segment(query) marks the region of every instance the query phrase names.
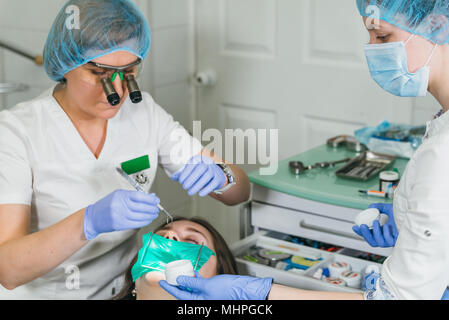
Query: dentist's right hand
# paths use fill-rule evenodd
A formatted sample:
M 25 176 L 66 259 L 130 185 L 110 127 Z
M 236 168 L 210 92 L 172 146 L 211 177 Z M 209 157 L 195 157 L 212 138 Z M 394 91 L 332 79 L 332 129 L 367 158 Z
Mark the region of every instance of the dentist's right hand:
M 92 240 L 100 234 L 109 232 L 140 228 L 146 226 L 158 217 L 159 209 L 157 206 L 161 200 L 154 194 L 147 194 L 142 192 L 126 190 L 116 190 L 94 204 L 88 206 L 85 210 L 83 227 L 86 240 Z

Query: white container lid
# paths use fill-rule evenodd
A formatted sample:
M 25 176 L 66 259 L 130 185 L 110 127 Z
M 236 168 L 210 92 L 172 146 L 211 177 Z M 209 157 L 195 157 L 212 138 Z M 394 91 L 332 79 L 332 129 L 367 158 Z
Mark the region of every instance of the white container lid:
M 177 286 L 178 284 L 176 281 L 177 277 L 181 275 L 194 277 L 194 272 L 192 264 L 190 260 L 179 260 L 168 263 L 165 267 L 165 272 L 166 280 L 169 284 Z
M 349 271 L 344 271 L 343 273 L 342 271 L 340 278 L 345 281 L 346 285 L 353 288 L 360 288 L 361 286 L 361 274 L 357 272 Z
M 326 278 L 325 281 L 332 284 L 336 285 L 345 286 L 346 284 L 344 280 L 337 278 Z
M 368 265 L 365 269 L 364 273 L 369 274 L 373 272 L 376 273 L 380 273 L 380 268 L 376 265 Z
M 361 212 L 356 216 L 355 220 L 355 224 L 359 226 L 363 225 L 364 224 L 368 226 L 368 228 L 372 228 L 374 220 L 379 220 L 380 216 L 380 212 L 378 209 L 374 208 L 370 208 Z
M 380 226 L 382 226 L 388 222 L 389 220 L 389 219 L 388 215 L 381 213 L 379 216 L 379 222 Z
M 380 177 L 381 180 L 391 181 L 395 181 L 399 180 L 399 173 L 395 171 L 385 171 L 381 172 L 379 177 Z
M 351 270 L 351 266 L 348 263 L 340 261 L 337 261 L 332 263 L 328 266 L 330 274 L 330 277 L 335 278 L 340 278 L 341 273 L 345 271 L 349 271 Z

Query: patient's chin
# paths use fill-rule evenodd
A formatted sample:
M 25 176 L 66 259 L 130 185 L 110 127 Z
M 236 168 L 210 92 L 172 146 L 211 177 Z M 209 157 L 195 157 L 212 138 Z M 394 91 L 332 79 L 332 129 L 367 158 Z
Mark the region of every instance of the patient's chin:
M 161 280 L 165 280 L 165 274 L 161 272 L 150 272 L 145 274 L 145 280 L 146 284 L 151 285 L 158 285 L 158 282 Z
M 158 282 L 161 280 L 165 280 L 165 276 L 164 273 L 156 272 L 145 273 L 145 276 L 138 279 L 136 283 L 137 287 L 137 297 L 136 295 L 137 300 L 176 300 L 176 298 L 171 295 L 166 291 L 160 287 Z

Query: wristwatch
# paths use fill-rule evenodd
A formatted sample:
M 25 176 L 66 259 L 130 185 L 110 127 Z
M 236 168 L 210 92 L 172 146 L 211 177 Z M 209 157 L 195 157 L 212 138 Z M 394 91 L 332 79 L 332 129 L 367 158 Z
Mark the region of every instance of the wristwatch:
M 213 191 L 215 194 L 220 195 L 224 193 L 234 186 L 236 183 L 235 175 L 234 174 L 230 168 L 226 164 L 222 163 L 217 163 L 217 164 L 223 171 L 226 177 L 227 177 L 228 183 L 227 185 L 220 189 Z

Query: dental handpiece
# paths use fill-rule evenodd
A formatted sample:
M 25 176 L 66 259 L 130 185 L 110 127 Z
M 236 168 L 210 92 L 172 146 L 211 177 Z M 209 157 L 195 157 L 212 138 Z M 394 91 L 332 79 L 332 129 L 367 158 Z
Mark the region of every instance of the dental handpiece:
M 138 191 L 145 193 L 148 193 L 142 189 L 139 184 L 135 181 L 125 172 L 120 168 L 116 168 L 116 169 L 132 186 Z M 168 218 L 173 222 L 173 216 L 159 204 L 157 206 L 167 217 Z

